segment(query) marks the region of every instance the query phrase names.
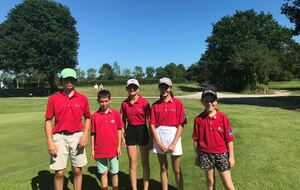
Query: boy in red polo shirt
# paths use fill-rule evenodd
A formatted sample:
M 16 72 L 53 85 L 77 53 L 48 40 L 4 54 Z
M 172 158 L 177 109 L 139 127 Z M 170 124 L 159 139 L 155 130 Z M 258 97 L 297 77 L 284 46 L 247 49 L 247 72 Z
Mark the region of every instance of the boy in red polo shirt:
M 53 95 L 48 100 L 48 102 L 45 117 L 45 131 L 48 148 L 48 152 L 51 156 L 50 165 L 50 169 L 55 170 L 54 183 L 54 190 L 63 190 L 65 167 L 66 169 L 68 157 L 70 157 L 74 178 L 74 190 L 80 190 L 82 185 L 82 167 L 87 164 L 87 160 L 85 150 L 87 144 L 88 134 L 90 126 L 90 112 L 88 100 L 85 96 L 75 91 L 75 84 L 77 77 L 75 70 L 69 68 L 65 68 L 60 72 L 60 77 L 64 90 Z M 55 123 L 52 129 L 52 122 L 53 116 L 55 119 Z M 82 123 L 82 117 L 85 117 L 84 127 Z
M 99 110 L 92 115 L 91 139 L 92 147 L 92 159 L 95 159 L 97 164 L 98 170 L 101 175 L 102 190 L 108 190 L 108 179 L 107 174 L 109 170 L 112 176 L 112 182 L 113 190 L 118 190 L 118 176 L 119 168 L 118 159 L 121 155 L 121 145 L 122 129 L 124 125 L 122 121 L 120 113 L 110 107 L 109 105 L 111 102 L 111 93 L 106 90 L 101 90 L 98 94 L 98 102 L 100 106 Z
M 162 190 L 168 190 L 168 163 L 166 154 L 169 153 L 171 154 L 171 160 L 176 182 L 177 188 L 179 190 L 183 190 L 183 178 L 180 165 L 181 161 L 182 150 L 181 139 L 181 135 L 183 131 L 183 126 L 186 122 L 186 120 L 184 112 L 184 108 L 182 102 L 174 97 L 172 91 L 172 81 L 168 78 L 161 78 L 159 81 L 160 99 L 154 103 L 152 105 L 150 113 L 150 126 L 153 138 L 153 152 L 156 153 L 160 164 L 160 173 L 162 186 Z
M 195 164 L 201 167 L 205 172 L 207 185 L 207 189 L 211 190 L 215 189 L 215 167 L 220 172 L 220 176 L 222 180 L 224 187 L 228 190 L 235 190 L 232 180 L 230 170 L 234 165 L 234 157 L 233 142 L 234 138 L 230 124 L 227 116 L 223 113 L 216 109 L 217 101 L 217 93 L 214 87 L 208 87 L 202 91 L 201 101 L 205 109 L 205 110 L 196 117 L 194 121 L 194 128 L 192 137 L 194 141 L 195 159 Z

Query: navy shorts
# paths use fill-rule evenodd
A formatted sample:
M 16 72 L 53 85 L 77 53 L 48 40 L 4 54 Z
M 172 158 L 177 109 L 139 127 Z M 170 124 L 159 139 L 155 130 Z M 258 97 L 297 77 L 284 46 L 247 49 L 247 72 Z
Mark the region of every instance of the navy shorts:
M 141 124 L 143 125 L 138 125 L 132 126 L 134 125 L 128 125 L 126 129 L 125 130 L 125 135 L 126 145 L 138 145 L 140 146 L 147 145 L 149 141 L 149 132 L 148 128 L 146 124 Z
M 229 157 L 228 152 L 227 152 L 220 154 L 208 153 L 200 151 L 199 151 L 198 155 L 199 157 L 200 167 L 206 171 L 217 168 L 218 171 L 223 172 L 229 170 L 230 170 L 229 160 L 228 162 Z

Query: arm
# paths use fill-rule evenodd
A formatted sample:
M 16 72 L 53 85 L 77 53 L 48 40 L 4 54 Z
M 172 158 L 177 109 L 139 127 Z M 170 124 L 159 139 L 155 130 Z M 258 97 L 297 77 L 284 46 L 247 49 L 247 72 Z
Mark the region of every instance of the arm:
M 123 147 L 126 147 L 127 146 L 126 143 L 124 135 L 125 131 L 124 128 L 125 127 L 126 125 L 126 116 L 123 112 L 123 114 L 121 114 L 122 119 L 124 126 L 124 127 L 123 127 L 122 127 L 121 131 L 122 129 L 121 134 L 121 143 Z
M 53 141 L 52 132 L 52 119 L 46 119 L 44 124 L 46 139 L 47 143 L 48 151 L 49 154 L 54 156 L 57 155 L 57 150 L 55 145 Z
M 95 135 L 93 132 L 91 135 L 91 159 L 95 159 L 95 158 L 94 155 L 95 157 L 94 147 Z
M 226 143 L 229 155 L 229 161 L 230 167 L 234 167 L 235 162 L 234 158 L 234 154 L 233 141 L 230 141 L 232 142 L 228 142 L 227 145 Z
M 167 149 L 161 142 L 155 129 L 156 127 L 152 124 L 150 124 L 150 128 L 152 135 L 153 139 L 161 150 L 161 151 L 166 152 L 167 152 Z
M 122 138 L 123 134 L 122 136 L 123 130 L 123 126 L 122 129 L 118 129 L 118 151 L 117 149 L 118 153 L 118 157 L 122 156 L 121 155 L 121 142 Z
M 198 154 L 198 145 L 197 141 L 193 139 L 194 151 L 195 160 L 195 164 L 196 166 L 200 166 L 200 164 Z
M 79 142 L 78 143 L 80 148 L 83 148 L 87 146 L 88 138 L 89 131 L 91 123 L 91 119 L 89 118 L 85 118 L 85 120 L 83 134 L 79 140 Z
M 179 124 L 174 138 L 170 146 L 168 147 L 167 152 L 171 152 L 171 153 L 173 152 L 178 141 L 182 134 L 183 130 L 182 124 Z

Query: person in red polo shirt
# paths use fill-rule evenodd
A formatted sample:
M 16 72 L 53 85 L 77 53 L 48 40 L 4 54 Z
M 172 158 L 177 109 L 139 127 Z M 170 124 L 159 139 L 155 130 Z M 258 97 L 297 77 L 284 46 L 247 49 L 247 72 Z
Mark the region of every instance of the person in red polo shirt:
M 150 169 L 149 166 L 149 132 L 148 128 L 147 123 L 149 117 L 150 107 L 148 101 L 141 96 L 139 94 L 140 87 L 139 82 L 135 79 L 129 79 L 127 82 L 126 89 L 128 93 L 128 98 L 122 102 L 120 110 L 124 124 L 128 123 L 125 132 L 125 138 L 126 142 L 125 145 L 127 148 L 127 152 L 129 160 L 129 172 L 132 190 L 137 190 L 137 177 L 136 173 L 137 165 L 137 149 L 139 148 L 141 159 L 142 166 L 143 170 L 143 176 L 144 190 L 148 190 L 149 186 Z
M 202 91 L 201 101 L 204 106 L 205 110 L 196 117 L 194 121 L 194 126 L 193 133 L 192 137 L 194 141 L 195 159 L 195 164 L 203 169 L 204 169 L 206 178 L 207 185 L 207 189 L 211 190 L 215 189 L 215 167 L 220 173 L 221 178 L 224 186 L 227 190 L 235 190 L 232 180 L 230 170 L 234 165 L 234 157 L 233 142 L 234 138 L 230 124 L 229 120 L 225 114 L 216 109 L 217 101 L 217 93 L 215 87 L 207 87 Z
M 87 164 L 87 160 L 85 150 L 87 143 L 88 135 L 91 121 L 90 120 L 90 111 L 88 101 L 86 97 L 75 90 L 75 84 L 77 77 L 75 70 L 68 68 L 64 68 L 60 74 L 60 79 L 63 86 L 64 90 L 51 96 L 48 100 L 45 116 L 45 131 L 48 148 L 48 152 L 51 156 L 50 163 L 50 169 L 55 170 L 54 183 L 54 190 L 63 190 L 65 169 L 66 169 L 68 157 L 70 156 L 74 178 L 74 190 L 80 190 L 82 185 L 82 167 Z M 55 123 L 53 128 L 52 124 L 52 119 L 55 118 Z M 84 126 L 82 123 L 82 117 L 85 118 Z
M 92 159 L 95 159 L 97 164 L 98 170 L 101 175 L 101 180 L 102 190 L 108 190 L 108 176 L 107 178 L 108 171 L 112 174 L 112 182 L 113 190 L 118 190 L 118 178 L 119 166 L 118 160 L 121 155 L 121 144 L 122 130 L 124 126 L 121 117 L 120 113 L 110 107 L 109 105 L 111 102 L 111 93 L 107 90 L 102 90 L 98 92 L 98 102 L 100 106 L 99 110 L 92 115 L 91 141 L 92 143 Z
M 177 188 L 179 190 L 183 190 L 183 178 L 180 165 L 182 152 L 181 137 L 183 130 L 183 126 L 186 122 L 184 111 L 184 107 L 181 101 L 175 98 L 174 97 L 172 91 L 172 81 L 168 78 L 161 78 L 159 81 L 160 99 L 154 103 L 152 105 L 150 113 L 150 126 L 153 137 L 153 152 L 156 153 L 160 164 L 160 172 L 162 187 L 163 190 L 168 190 L 168 164 L 167 160 L 166 153 L 171 153 L 171 160 L 176 182 Z

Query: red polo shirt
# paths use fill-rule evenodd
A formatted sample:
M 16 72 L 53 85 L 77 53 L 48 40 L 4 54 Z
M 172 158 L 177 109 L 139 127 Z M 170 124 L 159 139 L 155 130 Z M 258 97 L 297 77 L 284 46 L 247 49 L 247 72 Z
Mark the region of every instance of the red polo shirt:
M 95 158 L 112 158 L 116 156 L 117 156 L 118 142 L 118 130 L 124 127 L 124 125 L 122 121 L 120 113 L 116 111 L 113 109 L 109 108 L 109 110 L 107 114 L 103 112 L 98 111 L 93 114 L 92 117 L 91 123 L 92 123 L 91 131 L 92 135 L 94 132 L 94 144 Z
M 120 110 L 120 112 L 130 125 L 141 125 L 147 123 L 146 118 L 150 111 L 150 106 L 147 100 L 140 96 L 139 96 L 135 103 L 134 104 L 130 103 L 130 99 L 128 98 L 122 102 Z
M 186 123 L 186 120 L 184 112 L 184 107 L 181 101 L 175 98 L 173 98 L 166 102 L 162 100 L 161 99 L 152 104 L 151 110 L 150 113 L 150 124 L 154 125 L 157 127 L 162 125 L 163 126 L 174 126 L 178 127 L 179 124 L 183 124 Z
M 229 120 L 225 114 L 217 110 L 216 116 L 210 117 L 204 112 L 201 113 L 195 118 L 194 123 L 194 128 L 192 138 L 196 141 L 198 142 L 198 147 L 200 144 L 200 150 L 204 152 L 211 153 L 219 153 L 217 154 L 223 153 L 227 151 L 227 148 L 226 143 L 230 142 L 234 140 L 234 138 L 230 124 Z
M 82 117 L 89 118 L 91 116 L 89 107 L 88 100 L 85 96 L 75 91 L 72 97 L 68 97 L 68 96 L 63 90 L 49 97 L 46 110 L 45 117 L 47 119 L 51 119 L 55 116 L 55 124 L 52 132 L 55 133 L 62 131 L 66 131 L 70 133 L 83 130 Z

